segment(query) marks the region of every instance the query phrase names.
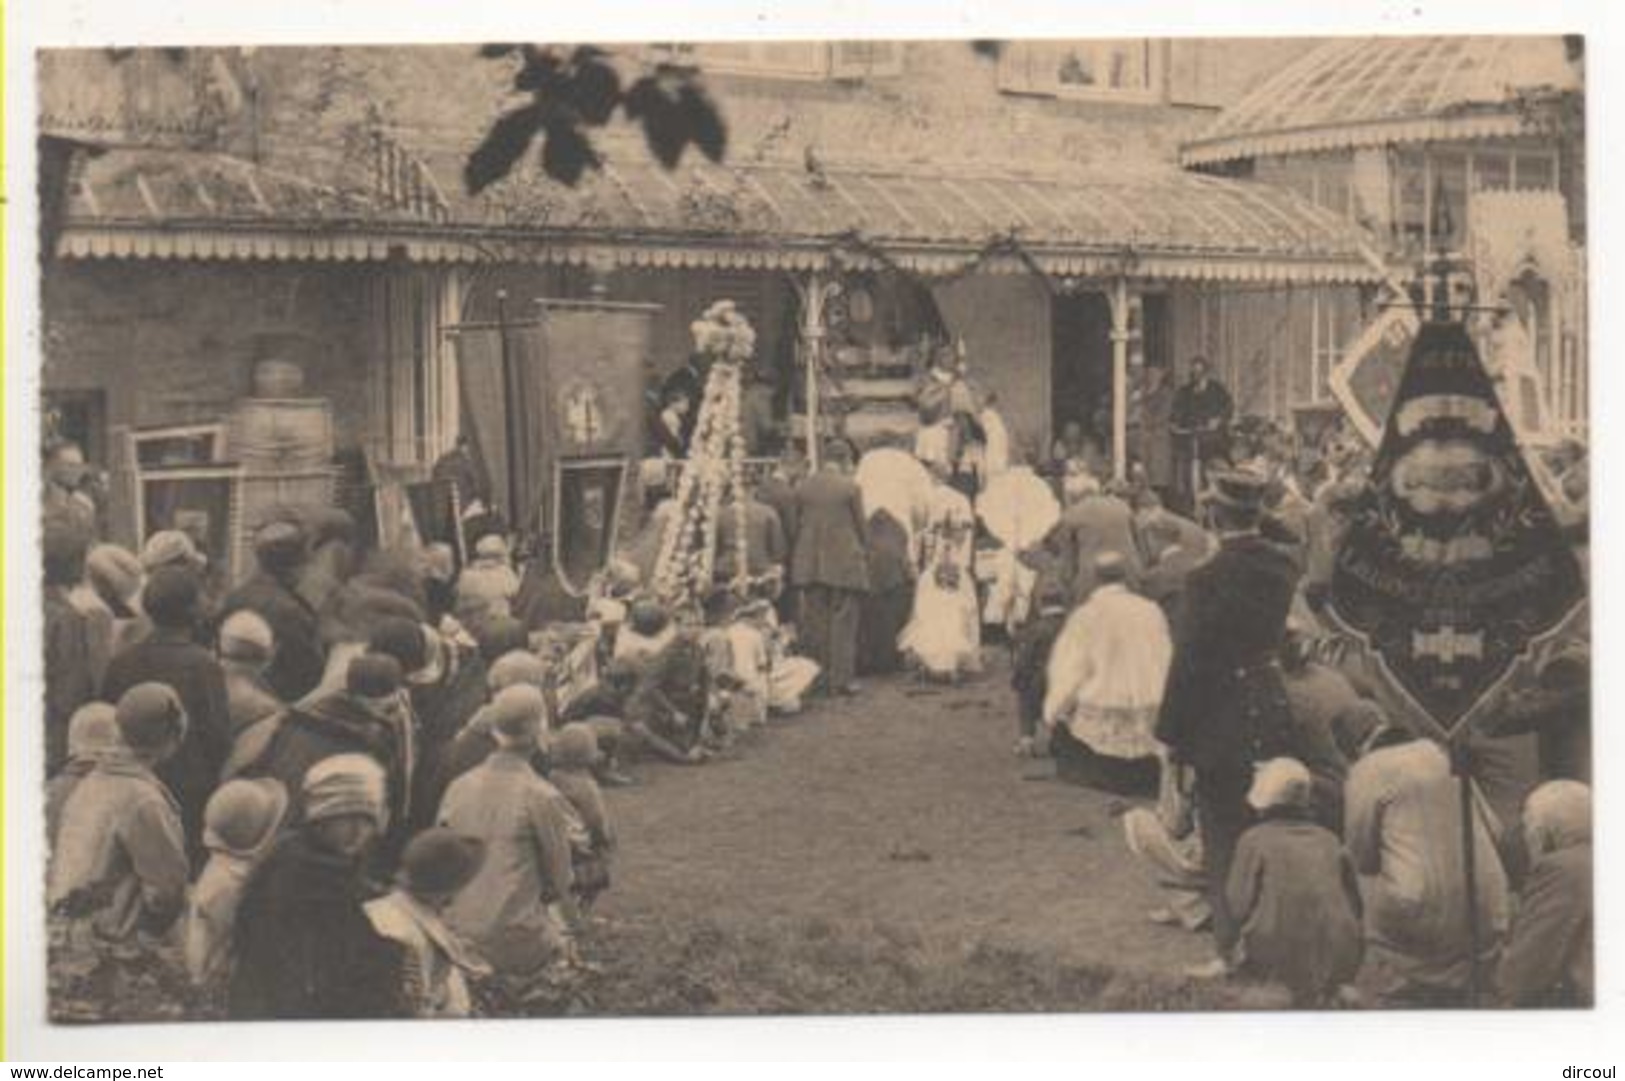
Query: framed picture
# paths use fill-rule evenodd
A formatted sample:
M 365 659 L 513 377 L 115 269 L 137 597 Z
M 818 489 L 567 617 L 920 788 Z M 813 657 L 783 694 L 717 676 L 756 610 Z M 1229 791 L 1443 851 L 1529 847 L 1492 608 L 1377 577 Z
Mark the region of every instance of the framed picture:
M 211 464 L 167 466 L 136 471 L 135 523 L 138 544 L 144 544 L 154 533 L 171 528 L 185 532 L 208 558 L 212 573 L 222 576 L 226 582 L 235 582 L 243 565 L 241 511 L 242 469 L 236 465 Z
M 130 449 L 129 460 L 137 470 L 210 464 L 219 462 L 223 456 L 226 429 L 222 423 L 171 426 L 136 429 L 129 431 Z
M 551 549 L 553 567 L 565 589 L 573 595 L 583 595 L 592 576 L 606 566 L 615 550 L 630 459 L 624 456 L 603 456 L 599 457 L 555 460 L 552 490 Z

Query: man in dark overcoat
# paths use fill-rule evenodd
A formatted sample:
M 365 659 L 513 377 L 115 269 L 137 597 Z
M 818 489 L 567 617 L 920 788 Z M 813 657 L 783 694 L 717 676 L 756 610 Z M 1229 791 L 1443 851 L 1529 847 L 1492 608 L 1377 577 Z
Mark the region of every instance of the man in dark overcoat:
M 800 632 L 809 655 L 820 664 L 828 692 L 847 695 L 857 689 L 854 682 L 862 598 L 870 589 L 866 543 L 867 528 L 861 492 L 852 476 L 852 455 L 848 443 L 834 439 L 826 449 L 821 468 L 798 487 L 796 495 L 797 530 L 791 565 L 791 580 L 801 595 Z
M 242 609 L 257 612 L 271 628 L 276 649 L 264 676 L 271 689 L 284 701 L 298 701 L 315 689 L 322 677 L 326 658 L 318 631 L 318 612 L 299 591 L 300 579 L 309 557 L 307 532 L 298 521 L 279 519 L 264 524 L 254 537 L 254 552 L 258 571 L 226 598 L 220 619 Z
M 1287 617 L 1301 571 L 1291 552 L 1260 535 L 1266 479 L 1255 471 L 1233 470 L 1214 475 L 1212 515 L 1219 537 L 1218 552 L 1188 573 L 1175 640 L 1175 648 L 1155 734 L 1177 763 L 1192 767 L 1218 958 L 1192 975 L 1219 975 L 1227 970 L 1238 933 L 1223 891 L 1238 840 L 1252 819 L 1246 799 L 1255 763 L 1282 756 L 1297 756 L 1292 721 L 1277 657 L 1285 634 Z

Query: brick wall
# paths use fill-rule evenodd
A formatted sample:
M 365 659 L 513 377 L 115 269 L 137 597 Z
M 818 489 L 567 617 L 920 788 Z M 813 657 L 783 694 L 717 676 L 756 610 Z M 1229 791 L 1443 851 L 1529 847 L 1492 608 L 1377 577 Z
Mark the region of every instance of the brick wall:
M 707 78 L 728 122 L 735 160 L 759 155 L 797 160 L 809 145 L 828 160 L 1042 167 L 1064 164 L 1114 164 L 1129 160 L 1172 162 L 1177 144 L 1210 124 L 1216 109 L 1173 104 L 1126 104 L 1046 98 L 1000 92 L 997 63 L 976 56 L 965 42 L 912 42 L 904 45 L 902 74 L 847 81 L 758 77 L 708 71 Z M 482 137 L 491 120 L 512 102 L 505 64 L 478 59 L 472 46 L 261 48 L 252 55 L 253 113 L 243 119 L 257 129 L 251 142 L 269 165 L 328 172 L 342 163 L 345 135 L 375 116 L 405 145 L 443 161 L 455 161 Z M 1303 39 L 1233 39 L 1207 43 L 1217 99 L 1233 100 L 1307 46 Z M 646 153 L 634 128 L 617 123 L 605 143 L 613 153 Z M 614 45 L 629 72 L 636 70 L 640 46 Z M 444 169 L 438 179 L 454 198 L 461 178 Z
M 251 388 L 251 369 L 258 351 L 275 344 L 306 365 L 306 393 L 330 397 L 339 416 L 365 417 L 365 323 L 362 306 L 365 267 L 280 264 L 112 262 L 57 262 L 43 278 L 44 389 L 105 389 L 108 425 L 142 426 L 215 420 Z M 360 427 L 353 422 L 340 428 L 355 437 Z

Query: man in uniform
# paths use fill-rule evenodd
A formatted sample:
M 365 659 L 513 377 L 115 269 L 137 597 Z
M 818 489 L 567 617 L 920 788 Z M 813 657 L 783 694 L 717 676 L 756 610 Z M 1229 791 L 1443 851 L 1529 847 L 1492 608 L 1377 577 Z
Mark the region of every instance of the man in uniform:
M 1210 499 L 1220 547 L 1211 558 L 1188 573 L 1171 666 L 1155 733 L 1175 762 L 1192 768 L 1218 958 L 1189 972 L 1192 976 L 1217 977 L 1229 971 L 1237 930 L 1223 894 L 1236 844 L 1252 818 L 1246 801 L 1255 763 L 1282 756 L 1297 757 L 1290 712 L 1277 659 L 1301 570 L 1290 552 L 1260 535 L 1267 479 L 1248 470 L 1215 473 Z

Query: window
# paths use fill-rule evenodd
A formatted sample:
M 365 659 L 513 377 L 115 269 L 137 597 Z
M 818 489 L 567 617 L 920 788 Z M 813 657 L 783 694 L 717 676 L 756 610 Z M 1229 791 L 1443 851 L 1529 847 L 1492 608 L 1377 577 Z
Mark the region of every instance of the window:
M 1511 186 L 1511 164 L 1507 155 L 1494 153 L 1475 153 L 1472 157 L 1474 190 L 1497 191 L 1508 190 Z
M 1460 246 L 1466 236 L 1467 200 L 1467 160 L 1462 154 L 1441 154 L 1433 155 L 1431 163 L 1430 212 L 1429 229 L 1432 246 L 1452 248 Z
M 1162 73 L 1161 52 L 1150 39 L 1103 39 L 1091 41 L 1055 41 L 1012 43 L 1000 54 L 999 87 L 1008 92 L 1072 98 L 1150 102 L 1162 100 Z
M 707 73 L 756 75 L 781 78 L 806 79 L 857 79 L 900 74 L 903 43 L 894 41 L 799 42 L 772 41 L 742 41 L 659 44 L 648 48 L 647 57 L 651 62 L 677 62 L 696 65 Z
M 383 275 L 373 286 L 374 331 L 380 351 L 380 363 L 372 371 L 371 387 L 373 418 L 369 449 L 376 460 L 399 465 L 411 464 L 428 465 L 450 448 L 458 428 L 458 404 L 453 352 L 443 328 L 459 320 L 461 285 L 455 272 L 410 268 Z
M 1343 291 L 1317 290 L 1312 296 L 1312 323 L 1310 404 L 1319 404 L 1331 401 L 1330 375 L 1342 359 L 1343 353 L 1359 332 L 1358 298 Z
M 1218 43 L 1193 40 L 1175 40 L 1168 43 L 1168 97 L 1171 104 L 1210 107 L 1219 107 L 1226 103 L 1222 82 L 1221 58 Z
M 900 75 L 902 71 L 902 59 L 903 43 L 895 41 L 845 41 L 831 44 L 831 75 L 838 79 L 856 79 Z
M 1515 160 L 1516 169 L 1513 182 L 1517 190 L 1549 190 L 1555 188 L 1555 159 L 1549 154 L 1519 154 Z

